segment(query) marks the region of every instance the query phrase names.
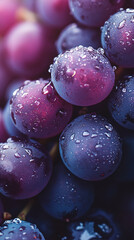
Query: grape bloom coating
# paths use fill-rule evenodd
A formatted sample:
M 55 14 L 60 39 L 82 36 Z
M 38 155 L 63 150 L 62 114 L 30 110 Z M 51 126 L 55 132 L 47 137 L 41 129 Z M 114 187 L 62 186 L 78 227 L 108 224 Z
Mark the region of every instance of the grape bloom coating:
M 68 102 L 75 105 L 82 106 L 88 106 L 96 104 L 100 102 L 106 98 L 110 93 L 114 85 L 115 77 L 114 71 L 108 59 L 104 55 L 103 49 L 96 50 L 91 47 L 87 47 L 79 46 L 80 47 L 73 48 L 69 51 L 67 51 L 56 58 L 54 64 L 50 67 L 51 75 L 51 80 L 53 83 L 56 90 L 61 97 Z
M 60 137 L 59 145 L 60 153 L 62 159 L 67 168 L 75 175 L 85 180 L 91 181 L 95 181 L 104 179 L 111 175 L 117 168 L 120 162 L 122 154 L 122 145 L 118 134 L 109 121 L 105 118 L 99 115 L 93 114 L 86 114 L 78 117 L 74 120 L 65 128 Z
M 72 113 L 72 105 L 66 102 L 62 99 L 60 97 L 56 92 L 51 82 L 47 80 L 40 79 L 35 81 L 26 81 L 24 85 L 17 90 L 15 92 L 10 102 L 11 115 L 13 122 L 18 130 L 30 137 L 39 138 L 47 138 L 55 136 L 61 132 L 69 121 L 71 117 Z

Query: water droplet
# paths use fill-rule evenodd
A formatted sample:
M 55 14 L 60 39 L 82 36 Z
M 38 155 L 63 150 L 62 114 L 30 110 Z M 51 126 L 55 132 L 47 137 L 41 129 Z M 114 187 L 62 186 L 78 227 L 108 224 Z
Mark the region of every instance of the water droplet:
M 134 9 L 127 8 L 126 11 L 126 13 L 134 13 Z
M 72 141 L 74 139 L 75 135 L 76 134 L 72 134 L 70 138 Z
M 16 158 L 20 158 L 22 156 L 20 154 L 16 152 L 14 155 Z
M 88 131 L 84 131 L 82 134 L 84 137 L 89 136 L 89 132 Z
M 76 231 L 77 229 L 78 231 L 84 229 L 84 227 L 83 223 L 80 223 L 80 225 L 76 227 Z
M 114 130 L 113 129 L 113 127 L 110 123 L 109 125 L 105 125 L 105 128 L 109 130 L 110 131 Z
M 34 162 L 34 159 L 30 159 L 30 162 Z
M 97 144 L 95 147 L 96 149 L 104 147 L 100 144 Z
M 125 26 L 126 20 L 125 18 L 124 20 L 119 23 L 118 28 L 119 29 L 123 28 Z
M 22 222 L 19 218 L 15 218 L 13 221 L 13 223 L 14 223 L 18 224 Z
M 93 134 L 92 133 L 91 138 L 93 138 L 97 137 L 97 134 Z
M 76 140 L 75 142 L 76 144 L 80 144 L 81 141 L 80 140 Z
M 127 91 L 126 88 L 123 88 L 122 91 L 123 92 L 125 93 Z
M 25 148 L 25 152 L 29 155 L 30 155 L 31 157 L 32 153 L 31 149 Z
M 7 145 L 3 145 L 2 149 L 3 148 L 4 149 L 8 149 L 10 147 Z
M 17 107 L 20 109 L 24 108 L 23 107 L 23 105 L 21 104 L 17 104 Z
M 36 100 L 35 103 L 38 107 L 40 104 L 40 102 Z
M 111 137 L 111 133 L 109 133 L 105 132 L 105 134 L 109 139 Z

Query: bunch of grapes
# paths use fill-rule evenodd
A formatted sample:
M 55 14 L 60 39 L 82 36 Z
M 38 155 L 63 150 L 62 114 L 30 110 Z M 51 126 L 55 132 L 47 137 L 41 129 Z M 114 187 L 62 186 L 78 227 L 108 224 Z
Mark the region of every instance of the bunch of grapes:
M 0 0 L 0 134 L 0 240 L 95 240 L 99 239 L 106 240 L 134 240 L 134 232 L 133 228 L 134 222 L 134 0 L 119 0 Z

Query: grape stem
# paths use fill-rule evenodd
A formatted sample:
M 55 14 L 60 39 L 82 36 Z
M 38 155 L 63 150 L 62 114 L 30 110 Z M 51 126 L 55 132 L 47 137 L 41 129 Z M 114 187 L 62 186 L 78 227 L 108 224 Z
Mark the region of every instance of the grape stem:
M 56 142 L 53 146 L 50 152 L 49 153 L 53 161 L 55 161 L 56 157 L 58 153 L 58 143 Z
M 38 18 L 36 14 L 29 10 L 24 7 L 20 7 L 17 12 L 17 16 L 16 16 L 19 21 L 24 21 L 37 22 L 38 20 Z
M 36 199 L 30 199 L 27 204 L 22 211 L 18 214 L 18 218 L 21 220 L 26 220 L 26 217 L 29 212 L 34 204 L 35 200 Z

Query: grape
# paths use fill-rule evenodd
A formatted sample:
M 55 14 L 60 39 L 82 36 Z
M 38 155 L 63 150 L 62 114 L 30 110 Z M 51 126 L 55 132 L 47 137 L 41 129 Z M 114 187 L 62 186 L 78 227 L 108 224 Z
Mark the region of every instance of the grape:
M 51 82 L 47 80 L 40 79 L 35 81 L 26 81 L 24 85 L 20 89 L 16 90 L 10 102 L 11 115 L 13 122 L 18 129 L 23 133 L 31 137 L 38 138 L 47 138 L 55 136 L 61 132 L 69 121 L 71 117 L 72 113 L 72 106 L 60 98 L 56 92 Z
M 79 46 L 68 51 L 58 56 L 55 60 L 54 64 L 50 67 L 51 75 L 51 79 L 57 92 L 63 99 L 72 104 L 80 106 L 87 106 L 96 104 L 100 102 L 106 98 L 110 93 L 112 89 L 114 84 L 115 76 L 114 71 L 111 65 L 107 59 L 103 54 L 102 49 L 98 51 L 93 49 L 92 47 L 88 47 Z
M 90 208 L 93 202 L 94 196 L 93 186 L 89 183 L 87 182 L 77 178 L 70 173 L 59 161 L 56 165 L 54 169 L 54 172 L 50 181 L 47 187 L 42 193 L 40 196 L 40 201 L 41 205 L 43 208 L 47 213 L 55 218 L 67 221 L 73 220 L 78 218 L 86 213 Z
M 10 67 L 17 73 L 21 75 L 21 77 L 30 77 L 35 78 L 35 76 L 46 70 L 51 62 L 55 54 L 54 48 L 55 50 L 55 48 L 49 38 L 47 31 L 41 24 L 34 22 L 25 22 L 17 25 L 10 31 L 6 37 L 5 42 L 5 46 L 4 46 L 7 58 L 7 62 Z
M 110 214 L 102 210 L 99 210 L 90 215 L 86 218 L 84 220 L 78 221 L 68 224 L 67 229 L 67 230 L 64 237 L 60 238 L 60 240 L 64 239 L 69 240 L 79 240 L 77 239 L 86 240 L 95 240 L 99 239 L 108 240 L 117 240 L 122 239 L 121 236 L 120 231 L 114 222 L 113 219 Z
M 102 41 L 102 45 L 108 58 L 115 64 L 126 68 L 133 68 L 134 66 L 134 57 L 133 53 L 134 49 L 134 26 L 133 28 L 134 22 L 134 9 L 125 9 L 127 10 L 122 10 L 111 16 L 105 24 L 102 30 L 102 35 L 101 37 Z
M 39 15 L 39 16 L 44 22 L 49 24 L 49 25 L 54 27 L 61 28 L 68 24 L 72 21 L 72 17 L 71 17 L 68 4 L 68 0 L 38 0 L 37 2 L 36 0 L 36 5 L 37 11 Z
M 0 239 L 3 240 L 9 239 L 10 240 L 36 240 L 45 240 L 45 239 L 42 234 L 36 226 L 36 225 L 30 223 L 25 221 L 22 221 L 18 218 L 14 218 L 16 219 L 5 221 L 3 224 L 0 228 Z
M 122 153 L 122 145 L 118 134 L 114 128 L 108 120 L 103 117 L 99 115 L 93 114 L 87 114 L 79 117 L 75 119 L 69 124 L 65 128 L 60 137 L 59 144 L 60 154 L 63 161 L 66 166 L 72 173 L 81 178 L 85 180 L 91 181 L 95 181 L 107 178 L 109 176 L 116 170 L 120 162 Z
M 17 23 L 17 10 L 19 5 L 17 1 L 15 0 L 0 0 L 0 36 L 5 35 L 9 30 L 12 27 Z
M 45 151 L 41 147 L 39 144 L 30 142 L 25 139 L 20 139 L 16 137 L 13 137 L 8 139 L 6 143 L 0 143 L 0 173 L 1 171 L 0 180 L 0 192 L 4 195 L 11 198 L 16 199 L 24 199 L 32 197 L 40 193 L 47 184 L 49 180 L 52 173 L 52 164 L 51 160 Z
M 119 81 L 118 81 L 113 90 L 108 100 L 108 108 L 112 116 L 117 123 L 124 127 L 128 129 L 134 130 L 134 102 L 133 104 L 134 98 L 134 76 L 125 76 Z
M 71 11 L 76 20 L 83 24 L 87 26 L 94 27 L 99 27 L 103 25 L 104 23 L 110 16 L 111 15 L 117 11 L 122 7 L 123 7 L 124 1 L 125 0 L 69 0 L 69 3 Z
M 62 53 L 66 51 L 66 50 L 70 50 L 72 48 L 77 46 L 82 45 L 86 47 L 91 46 L 96 49 L 100 47 L 101 45 L 100 34 L 100 30 L 96 28 L 89 28 L 81 26 L 75 23 L 73 23 L 69 25 L 64 29 L 62 31 L 60 34 L 56 44 L 58 53 Z

